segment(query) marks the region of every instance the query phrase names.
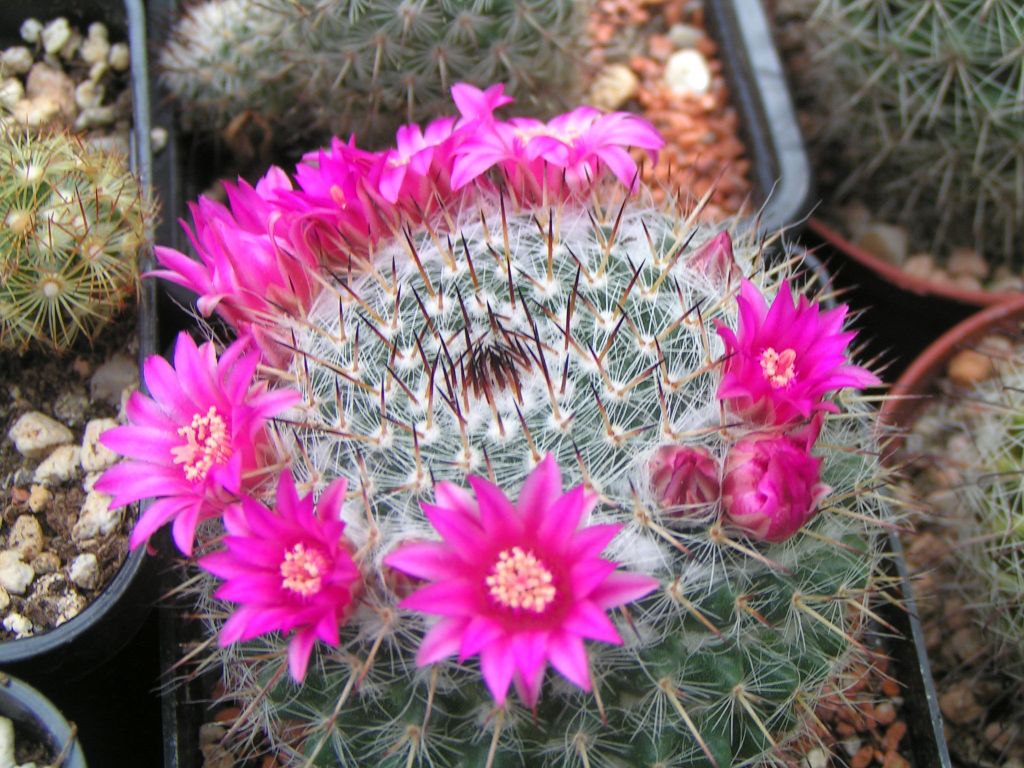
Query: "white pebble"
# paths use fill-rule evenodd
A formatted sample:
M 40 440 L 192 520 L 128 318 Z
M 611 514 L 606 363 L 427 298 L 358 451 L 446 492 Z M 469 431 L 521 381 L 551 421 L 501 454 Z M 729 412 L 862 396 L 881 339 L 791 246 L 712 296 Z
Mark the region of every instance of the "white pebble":
M 104 470 L 116 463 L 118 459 L 118 455 L 109 449 L 100 442 L 100 438 L 104 432 L 119 426 L 114 419 L 104 418 L 89 421 L 86 426 L 83 438 L 81 453 L 81 466 L 87 472 L 95 472 Z
M 137 386 L 138 380 L 138 367 L 136 361 L 127 355 L 119 353 L 113 356 L 98 367 L 93 374 L 90 380 L 90 399 L 95 402 L 102 401 L 116 408 L 120 403 L 122 390 L 129 386 Z
M 152 127 L 150 136 L 151 144 L 152 153 L 158 153 L 166 147 L 169 137 L 167 129 L 161 126 Z
M 120 42 L 112 45 L 110 49 L 108 60 L 111 68 L 116 71 L 126 71 L 130 64 L 130 57 L 129 48 L 126 43 Z
M 14 110 L 17 104 L 25 98 L 24 88 L 20 80 L 16 78 L 10 78 L 8 79 L 0 80 L 0 109 Z
M 59 17 L 47 23 L 42 29 L 41 35 L 44 51 L 49 54 L 55 54 L 59 52 L 71 38 L 72 31 L 67 19 L 63 17 Z
M 6 610 L 10 604 L 10 599 L 9 595 L 6 590 L 2 587 L 0 587 L 0 611 Z
M 80 53 L 81 59 L 92 66 L 100 62 L 106 63 L 108 57 L 110 53 L 111 46 L 105 34 L 101 37 L 92 35 L 92 27 L 90 27 L 90 33 L 81 46 Z
M 37 513 L 45 509 L 52 498 L 52 494 L 44 485 L 38 484 L 33 484 L 30 489 L 30 493 L 28 501 L 28 505 L 31 512 Z
M 0 768 L 17 768 L 15 760 L 15 734 L 13 721 L 6 717 L 0 717 Z
M 634 71 L 624 64 L 612 64 L 604 67 L 597 75 L 590 89 L 587 100 L 590 105 L 605 110 L 616 110 L 636 95 L 639 89 L 639 80 Z
M 9 593 L 23 595 L 36 575 L 30 565 L 22 561 L 20 553 L 15 550 L 5 550 L 0 553 L 0 585 Z
M 74 124 L 75 130 L 84 130 L 95 127 L 110 125 L 115 122 L 117 116 L 115 107 L 112 104 L 107 106 L 90 107 L 82 110 L 76 119 Z
M 677 51 L 670 56 L 667 62 L 664 75 L 664 82 L 673 93 L 680 95 L 690 93 L 702 94 L 708 91 L 711 81 L 711 73 L 706 59 L 699 51 L 691 49 Z
M 38 19 L 32 18 L 27 18 L 22 23 L 20 29 L 20 35 L 25 42 L 32 44 L 36 44 L 39 40 L 43 27 L 42 23 Z
M 101 22 L 92 22 L 87 29 L 87 37 L 95 39 L 109 39 L 109 33 L 106 25 Z
M 72 582 L 84 589 L 94 589 L 97 585 L 99 577 L 98 561 L 96 555 L 92 553 L 85 553 L 77 556 L 72 563 L 69 570 L 69 575 Z
M 122 513 L 122 508 L 110 509 L 111 496 L 94 490 L 89 492 L 81 510 L 79 519 L 72 530 L 72 538 L 77 542 L 108 535 L 114 530 L 121 521 Z
M 30 50 L 23 46 L 16 46 L 4 50 L 0 57 L 0 67 L 5 73 L 16 74 L 25 74 L 31 69 L 33 62 L 33 56 Z
M 677 23 L 670 28 L 667 34 L 668 39 L 676 50 L 690 49 L 695 48 L 704 37 L 704 33 L 699 28 L 685 24 Z
M 92 80 L 86 80 L 77 85 L 75 91 L 75 101 L 78 107 L 83 110 L 94 107 L 98 107 L 102 102 L 104 95 L 104 87 L 98 83 Z
M 8 436 L 15 444 L 16 449 L 24 456 L 31 458 L 39 457 L 46 454 L 53 448 L 59 445 L 71 443 L 74 437 L 72 433 L 67 427 L 48 416 L 38 411 L 32 411 L 21 416 L 9 430 Z
M 32 623 L 28 618 L 20 614 L 12 612 L 3 619 L 3 627 L 9 631 L 15 634 L 16 638 L 20 638 L 30 636 L 33 628 Z
M 14 522 L 9 538 L 9 546 L 20 554 L 23 560 L 27 562 L 39 555 L 44 545 L 44 534 L 38 519 L 31 514 L 22 514 Z
M 81 462 L 81 448 L 76 445 L 63 445 L 53 450 L 37 467 L 33 476 L 33 482 L 48 485 L 59 485 L 71 479 L 76 475 Z
M 105 75 L 109 68 L 109 65 L 106 60 L 93 63 L 89 71 L 89 80 L 94 81 L 98 81 Z

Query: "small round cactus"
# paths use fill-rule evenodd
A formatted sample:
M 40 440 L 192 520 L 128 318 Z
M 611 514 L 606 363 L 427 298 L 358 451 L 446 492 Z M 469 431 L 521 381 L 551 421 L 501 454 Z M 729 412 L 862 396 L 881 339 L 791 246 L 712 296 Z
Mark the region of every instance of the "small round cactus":
M 865 194 L 869 204 L 883 215 L 897 217 L 913 229 L 916 241 L 940 247 L 950 242 L 976 242 L 991 261 L 1005 260 L 1020 254 L 1024 222 L 1024 100 L 1021 96 L 1023 28 L 1018 3 L 985 0 L 944 0 L 922 3 L 881 0 L 798 0 L 793 4 L 807 19 L 816 52 L 799 77 L 805 81 L 823 125 L 817 140 L 834 161 L 837 150 L 845 165 L 839 194 Z
M 400 0 L 350 0 L 326 3 L 315 0 L 208 0 L 188 8 L 159 58 L 164 83 L 182 105 L 182 114 L 192 128 L 222 129 L 239 116 L 253 115 L 275 128 L 278 142 L 356 133 L 365 145 L 380 144 L 401 122 L 422 121 L 448 109 L 448 88 L 460 80 L 480 85 L 504 81 L 525 109 L 543 114 L 570 101 L 576 85 L 582 24 L 575 0 L 500 0 L 484 3 L 467 0 L 429 3 Z
M 723 412 L 717 392 L 724 352 L 715 324 L 736 327 L 736 280 L 706 272 L 707 247 L 722 249 L 723 238 L 691 231 L 685 220 L 640 202 L 512 213 L 496 198 L 452 216 L 450 232 L 427 227 L 380 249 L 370 274 L 328 286 L 307 317 L 281 320 L 295 337 L 296 362 L 284 376 L 303 393 L 306 404 L 277 425 L 278 438 L 301 483 L 314 487 L 341 478 L 349 489 L 343 513 L 356 561 L 372 574 L 342 634 L 340 651 L 315 655 L 300 689 L 284 675 L 286 643 L 276 634 L 232 646 L 221 653 L 230 691 L 246 702 L 242 730 L 269 730 L 282 753 L 312 765 L 581 766 L 738 766 L 777 755 L 813 709 L 823 687 L 858 652 L 858 634 L 880 560 L 877 520 L 888 512 L 873 491 L 881 472 L 872 447 L 869 411 L 852 398 L 841 399 L 837 417 L 811 421 L 823 434 L 813 464 L 822 479 L 798 510 L 823 509 L 803 530 L 774 544 L 750 538 L 724 516 L 716 483 L 731 447 L 752 430 Z M 401 606 L 413 584 L 392 559 L 402 543 L 435 537 L 419 503 L 431 501 L 445 482 L 464 487 L 467 475 L 482 476 L 514 498 L 546 456 L 558 462 L 563 488 L 582 486 L 598 500 L 589 523 L 622 527 L 606 553 L 628 571 L 657 579 L 657 590 L 612 617 L 622 645 L 588 643 L 590 694 L 549 674 L 537 702 L 513 697 L 496 706 L 474 660 L 417 669 L 418 647 L 431 624 Z M 699 488 L 714 486 L 703 503 L 677 503 L 658 479 L 665 446 L 689 446 L 715 465 L 713 484 L 702 466 Z M 791 266 L 766 267 L 755 241 L 738 237 L 737 268 L 775 292 Z M 529 553 L 508 550 L 509 560 L 526 569 Z M 216 629 L 222 610 L 207 604 Z
M 0 132 L 0 287 L 0 346 L 22 350 L 34 342 L 58 351 L 67 350 L 80 336 L 90 340 L 133 298 L 137 284 L 137 252 L 147 241 L 146 228 L 153 210 L 122 156 L 86 146 L 79 139 L 65 134 L 35 135 L 28 133 Z

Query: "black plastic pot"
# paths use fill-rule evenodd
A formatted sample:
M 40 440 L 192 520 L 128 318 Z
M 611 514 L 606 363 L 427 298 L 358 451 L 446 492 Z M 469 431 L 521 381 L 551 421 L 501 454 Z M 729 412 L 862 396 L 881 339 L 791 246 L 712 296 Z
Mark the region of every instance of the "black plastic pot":
M 27 738 L 44 745 L 54 758 L 62 754 L 61 768 L 87 768 L 87 763 L 76 733 L 61 713 L 49 700 L 33 687 L 15 678 L 4 676 L 0 678 L 0 715 L 14 721 L 17 738 Z
M 753 180 L 761 209 L 756 221 L 760 232 L 771 233 L 784 229 L 793 232 L 802 227 L 813 203 L 813 184 L 810 163 L 780 56 L 776 48 L 762 0 L 705 0 L 706 18 L 710 32 L 717 41 L 734 103 L 740 114 L 741 135 L 746 144 L 752 164 Z
M 135 635 L 152 606 L 155 595 L 155 569 L 142 548 L 131 553 L 106 589 L 78 615 L 64 624 L 43 634 L 25 638 L 0 642 L 0 670 L 36 681 L 53 680 L 67 681 L 82 675 L 111 657 Z M 65 15 L 74 25 L 82 26 L 99 19 L 106 23 L 113 39 L 127 39 L 130 44 L 134 127 L 131 135 L 132 167 L 147 189 L 151 183 L 150 125 L 146 51 L 145 14 L 141 0 L 124 0 L 122 6 L 103 0 L 38 0 L 31 4 L 9 2 L 0 5 L 0 45 L 14 44 L 18 39 L 20 23 L 30 15 L 43 20 Z M 139 341 L 140 362 L 155 350 L 157 329 L 154 286 L 143 284 L 139 296 L 137 332 Z M 140 272 L 152 268 L 152 253 L 145 248 L 140 256 Z

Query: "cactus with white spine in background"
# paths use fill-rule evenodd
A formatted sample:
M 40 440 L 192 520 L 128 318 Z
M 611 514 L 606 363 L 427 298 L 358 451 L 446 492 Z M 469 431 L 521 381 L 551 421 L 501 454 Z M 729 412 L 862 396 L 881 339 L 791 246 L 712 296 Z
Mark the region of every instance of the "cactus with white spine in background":
M 243 113 L 254 113 L 274 128 L 279 143 L 295 143 L 298 139 L 356 133 L 364 145 L 380 143 L 402 122 L 418 122 L 442 113 L 449 108 L 448 90 L 459 80 L 482 85 L 502 81 L 528 112 L 547 113 L 570 102 L 576 90 L 582 22 L 577 0 L 447 0 L 439 4 L 409 0 L 211 0 L 188 7 L 159 58 L 163 82 L 182 105 L 181 114 L 190 127 L 221 129 Z
M 876 492 L 882 474 L 871 432 L 872 413 L 854 397 L 839 398 L 839 413 L 825 420 L 817 453 L 830 494 L 807 527 L 780 544 L 755 543 L 722 526 L 720 499 L 683 509 L 662 506 L 651 483 L 650 463 L 659 447 L 678 444 L 702 448 L 717 463 L 751 428 L 724 416 L 717 393 L 723 349 L 713 323 L 736 327 L 736 280 L 712 275 L 699 257 L 707 237 L 675 212 L 621 198 L 592 208 L 567 203 L 546 211 L 512 212 L 497 197 L 463 212 L 450 211 L 445 229 L 421 228 L 379 248 L 370 273 L 328 286 L 308 317 L 279 321 L 294 333 L 298 355 L 286 378 L 303 393 L 307 404 L 276 427 L 297 475 L 314 487 L 341 476 L 347 479 L 346 532 L 366 575 L 359 606 L 342 630 L 341 649 L 317 653 L 300 688 L 286 678 L 285 640 L 275 634 L 220 649 L 229 694 L 243 700 L 242 734 L 270 733 L 274 748 L 297 765 L 466 766 L 729 766 L 782 759 L 780 750 L 808 721 L 823 689 L 862 648 L 857 641 L 880 561 L 880 532 L 874 521 L 889 514 Z M 582 484 L 601 496 L 592 521 L 625 525 L 606 553 L 627 569 L 656 576 L 661 588 L 613 616 L 624 645 L 587 644 L 596 696 L 546 674 L 536 715 L 512 696 L 497 710 L 474 660 L 417 669 L 414 657 L 425 628 L 422 618 L 396 607 L 409 582 L 382 562 L 401 542 L 434 536 L 418 502 L 432 500 L 435 481 L 464 485 L 467 473 L 490 478 L 513 498 L 545 453 L 558 459 L 565 489 Z M 751 235 L 735 235 L 737 267 L 772 295 L 792 266 L 767 269 Z M 215 627 L 224 615 L 209 579 L 202 588 L 208 617 Z
M 91 340 L 134 297 L 138 280 L 137 253 L 147 242 L 146 226 L 154 211 L 122 155 L 89 147 L 80 140 L 66 134 L 43 135 L 0 130 L 0 275 L 0 346 L 22 350 L 34 342 L 61 351 L 68 349 L 80 335 Z

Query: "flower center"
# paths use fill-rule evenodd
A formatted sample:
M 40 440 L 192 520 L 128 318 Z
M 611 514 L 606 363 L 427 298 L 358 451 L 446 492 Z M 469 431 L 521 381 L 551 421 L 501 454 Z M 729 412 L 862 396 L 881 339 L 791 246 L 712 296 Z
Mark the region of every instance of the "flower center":
M 491 597 L 502 606 L 513 609 L 525 609 L 538 614 L 543 612 L 554 599 L 556 594 L 552 574 L 533 553 L 517 546 L 501 552 L 486 581 Z
M 760 364 L 764 378 L 776 389 L 788 386 L 795 377 L 795 366 L 796 354 L 794 350 L 790 348 L 784 349 L 781 353 L 777 353 L 773 347 L 766 347 L 760 357 Z
M 280 571 L 282 578 L 282 587 L 304 597 L 308 597 L 318 593 L 322 586 L 322 576 L 326 573 L 328 566 L 328 561 L 322 552 L 315 548 L 307 550 L 304 544 L 300 542 L 287 551 L 280 566 Z
M 219 415 L 215 406 L 211 406 L 205 415 L 197 413 L 193 417 L 191 423 L 178 429 L 177 434 L 185 438 L 185 443 L 171 449 L 174 464 L 182 464 L 186 478 L 190 481 L 203 481 L 213 466 L 225 464 L 231 458 L 232 450 L 228 437 L 226 424 L 223 418 Z

